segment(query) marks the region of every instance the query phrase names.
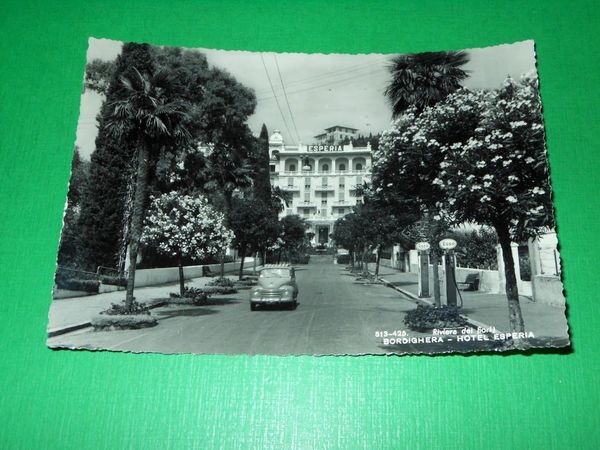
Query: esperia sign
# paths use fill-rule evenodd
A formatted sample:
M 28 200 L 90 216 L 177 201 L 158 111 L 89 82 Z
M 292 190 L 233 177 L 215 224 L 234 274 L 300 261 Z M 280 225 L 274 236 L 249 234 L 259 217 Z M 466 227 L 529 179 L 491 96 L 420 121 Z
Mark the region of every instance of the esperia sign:
M 336 145 L 320 144 L 317 144 L 313 145 L 307 145 L 307 152 L 334 152 L 343 151 L 343 145 Z

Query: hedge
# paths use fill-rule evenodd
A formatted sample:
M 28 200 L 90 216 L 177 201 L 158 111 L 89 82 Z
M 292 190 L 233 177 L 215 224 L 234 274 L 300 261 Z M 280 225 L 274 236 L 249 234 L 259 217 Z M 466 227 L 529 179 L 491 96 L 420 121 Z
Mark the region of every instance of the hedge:
M 95 330 L 126 329 L 137 329 L 155 326 L 158 324 L 158 320 L 154 316 L 147 314 L 133 315 L 129 314 L 125 315 L 118 315 L 98 314 L 91 319 L 91 323 Z
M 77 291 L 83 291 L 91 293 L 98 293 L 100 284 L 100 280 L 82 279 L 67 279 L 62 281 L 57 280 L 57 288 L 62 289 Z

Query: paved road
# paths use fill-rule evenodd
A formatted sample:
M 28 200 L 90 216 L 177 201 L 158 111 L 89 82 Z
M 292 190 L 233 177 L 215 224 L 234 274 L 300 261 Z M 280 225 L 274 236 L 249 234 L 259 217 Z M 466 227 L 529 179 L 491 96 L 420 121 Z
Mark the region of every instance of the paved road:
M 382 339 L 375 336 L 376 331 L 405 329 L 402 320 L 406 312 L 415 308 L 415 304 L 395 291 L 382 285 L 362 285 L 341 266 L 332 263 L 331 257 L 312 257 L 309 265 L 297 267 L 297 280 L 300 290 L 297 309 L 293 311 L 273 308 L 250 312 L 247 289 L 233 296 L 214 297 L 216 304 L 200 307 L 171 306 L 157 309 L 152 312 L 161 319 L 158 326 L 148 329 L 138 330 L 94 332 L 89 329 L 51 338 L 48 342 L 53 347 L 71 346 L 140 352 L 234 354 L 273 354 L 277 355 L 308 354 L 312 355 L 398 353 L 444 349 L 436 344 L 426 346 L 409 344 L 392 347 L 382 346 Z M 412 332 L 411 336 L 425 336 Z

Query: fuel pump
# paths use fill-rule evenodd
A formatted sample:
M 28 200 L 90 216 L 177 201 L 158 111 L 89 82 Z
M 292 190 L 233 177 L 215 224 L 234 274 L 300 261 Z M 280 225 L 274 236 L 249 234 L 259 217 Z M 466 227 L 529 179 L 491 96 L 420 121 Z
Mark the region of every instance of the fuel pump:
M 440 241 L 439 244 L 444 253 L 445 268 L 446 300 L 446 304 L 449 306 L 457 306 L 457 287 L 455 277 L 455 262 L 454 249 L 458 243 L 455 240 L 447 238 Z
M 430 244 L 426 242 L 420 242 L 415 245 L 416 250 L 418 251 L 419 265 L 419 278 L 418 282 L 419 292 L 419 298 L 426 298 L 430 297 L 429 290 L 429 254 Z

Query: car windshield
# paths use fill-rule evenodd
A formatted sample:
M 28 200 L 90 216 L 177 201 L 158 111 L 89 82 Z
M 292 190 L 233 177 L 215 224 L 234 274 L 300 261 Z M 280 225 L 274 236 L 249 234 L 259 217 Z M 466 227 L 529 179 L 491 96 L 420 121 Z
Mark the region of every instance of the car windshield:
M 260 276 L 262 278 L 281 278 L 285 277 L 289 278 L 290 277 L 290 273 L 289 269 L 277 268 L 278 269 L 272 268 L 274 269 L 265 269 L 261 271 Z

